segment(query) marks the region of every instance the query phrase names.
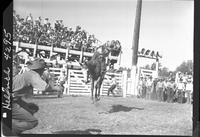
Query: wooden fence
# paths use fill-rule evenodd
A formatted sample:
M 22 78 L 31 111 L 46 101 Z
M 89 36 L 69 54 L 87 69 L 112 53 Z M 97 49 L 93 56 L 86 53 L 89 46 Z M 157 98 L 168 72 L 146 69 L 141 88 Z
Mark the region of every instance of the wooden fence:
M 68 77 L 66 82 L 64 85 L 64 93 L 62 94 L 68 95 L 87 96 L 91 96 L 91 84 L 90 82 L 86 84 L 82 81 L 84 81 L 84 75 L 82 70 L 75 70 L 69 69 L 68 72 Z M 127 72 L 125 71 L 122 72 L 124 73 L 115 73 L 107 72 L 101 88 L 100 95 L 102 96 L 106 96 L 108 92 L 108 88 L 111 86 L 109 78 L 110 75 L 115 75 L 116 80 L 117 82 L 117 86 L 114 91 L 115 96 L 125 97 L 129 95 L 130 94 L 126 91 L 130 90 L 130 81 L 127 80 Z M 59 77 L 61 73 L 62 68 L 49 68 L 50 72 L 54 74 L 57 77 Z M 35 90 L 34 90 L 34 94 L 42 94 Z M 112 95 L 111 93 L 110 95 Z
M 52 53 L 64 53 L 65 55 L 65 59 L 67 59 L 69 54 L 74 55 L 78 55 L 80 56 L 79 61 L 80 62 L 82 62 L 82 58 L 85 57 L 92 57 L 93 55 L 94 54 L 90 52 L 86 52 L 74 50 L 68 48 L 66 49 L 50 46 L 39 45 L 35 44 L 26 43 L 15 41 L 13 43 L 13 47 L 15 47 L 16 51 L 16 52 L 20 50 L 20 48 L 31 49 L 33 50 L 33 56 L 34 58 L 37 54 L 37 51 L 43 50 L 45 51 L 49 51 L 51 56 L 52 55 L 54 54 Z M 111 56 L 110 54 L 109 59 L 117 60 L 118 64 L 120 63 L 121 56 L 121 52 L 119 56 Z
M 64 90 L 64 94 L 71 95 L 90 95 L 91 91 L 90 92 L 91 85 L 90 83 L 86 84 L 82 81 L 83 79 L 83 72 L 80 70 L 73 70 L 69 69 L 68 72 L 68 79 L 66 83 L 64 84 L 65 88 Z M 34 58 L 36 54 L 37 56 L 37 51 L 41 50 L 50 51 L 50 55 L 52 55 L 54 53 L 64 53 L 65 55 L 65 59 L 67 59 L 69 54 L 78 55 L 80 56 L 79 62 L 80 60 L 80 63 L 84 55 L 85 56 L 91 57 L 93 54 L 94 53 L 80 51 L 72 50 L 68 48 L 66 49 L 59 48 L 51 46 L 51 47 L 40 45 L 26 43 L 14 41 L 13 44 L 16 50 L 16 52 L 20 50 L 22 48 L 28 49 L 32 49 L 33 51 L 33 56 Z M 128 85 L 127 78 L 127 72 L 125 71 L 122 73 L 107 73 L 106 76 L 113 74 L 116 76 L 117 81 L 118 85 L 114 92 L 115 92 L 116 95 L 126 97 L 127 91 L 127 83 Z M 101 95 L 107 95 L 108 88 L 111 86 L 109 82 L 108 81 L 107 77 L 106 77 L 103 82 L 101 89 Z M 60 76 L 62 68 L 50 68 L 50 72 L 55 74 L 56 77 Z M 117 60 L 117 63 L 120 64 L 120 61 L 121 55 L 117 56 L 113 56 L 109 55 L 109 59 L 112 59 Z M 46 61 L 50 59 L 45 59 Z
M 69 70 L 68 75 L 68 80 L 67 84 L 68 86 L 66 94 L 69 95 L 83 95 L 90 96 L 91 92 L 91 83 L 86 84 L 83 82 L 84 78 L 84 75 L 82 70 Z M 117 83 L 117 87 L 115 88 L 114 92 L 116 96 L 124 96 L 125 98 L 126 94 L 127 83 L 126 80 L 127 76 L 125 75 L 128 73 L 115 73 L 107 72 L 101 88 L 100 95 L 104 95 L 103 96 L 107 95 L 108 91 L 108 88 L 111 86 L 109 80 L 109 76 L 111 75 L 115 75 Z

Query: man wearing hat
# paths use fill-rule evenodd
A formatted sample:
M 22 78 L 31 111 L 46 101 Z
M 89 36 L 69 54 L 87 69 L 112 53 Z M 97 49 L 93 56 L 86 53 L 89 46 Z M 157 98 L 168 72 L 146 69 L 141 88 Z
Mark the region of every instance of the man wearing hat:
M 163 97 L 164 88 L 164 84 L 162 79 L 159 79 L 156 85 L 156 89 L 157 97 L 158 101 L 164 101 L 164 95 Z
M 185 87 L 182 79 L 181 78 L 177 84 L 177 102 L 179 103 L 183 103 L 183 95 L 184 89 Z
M 34 88 L 41 91 L 52 90 L 60 91 L 62 88 L 58 86 L 54 86 L 54 84 L 51 84 L 51 86 L 48 84 L 43 80 L 42 80 L 41 76 L 45 70 L 46 64 L 43 59 L 35 59 L 34 61 L 30 61 L 27 67 L 30 69 L 30 70 L 23 73 L 15 76 L 13 79 L 12 87 L 13 93 L 12 112 L 12 130 L 13 134 L 20 134 L 24 131 L 29 130 L 37 126 L 38 124 L 38 120 L 32 115 L 39 110 L 39 108 L 36 104 L 32 103 L 28 103 L 23 99 L 25 98 L 32 94 Z
M 58 84 L 63 87 L 63 89 L 62 94 L 64 90 L 64 84 L 65 86 L 67 79 L 67 75 L 66 70 L 64 67 L 61 71 L 61 73 L 59 77 L 58 78 Z M 61 93 L 60 96 L 62 95 Z
M 114 74 L 110 76 L 110 83 L 111 85 L 109 89 L 108 90 L 107 96 L 109 96 L 110 92 L 114 95 L 115 95 L 114 92 L 113 92 L 117 85 L 117 82 L 115 77 Z
M 167 84 L 167 102 L 169 103 L 173 103 L 173 100 L 175 99 L 173 99 L 176 87 L 175 83 L 173 82 L 176 81 L 172 78 L 170 78 L 168 83 Z

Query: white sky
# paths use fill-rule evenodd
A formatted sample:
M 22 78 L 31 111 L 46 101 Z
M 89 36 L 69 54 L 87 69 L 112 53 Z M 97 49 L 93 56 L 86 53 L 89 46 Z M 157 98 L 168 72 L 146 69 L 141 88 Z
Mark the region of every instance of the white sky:
M 30 12 L 35 19 L 40 16 L 44 19 L 48 16 L 53 28 L 55 20 L 62 19 L 65 26 L 72 27 L 74 30 L 77 25 L 79 25 L 88 32 L 95 35 L 98 39 L 104 43 L 108 40 L 118 40 L 121 42 L 123 51 L 121 63 L 122 66 L 131 67 L 132 53 L 131 49 L 132 45 L 135 16 L 136 4 L 136 0 L 14 0 L 14 10 L 23 17 L 28 16 Z M 171 70 L 173 70 L 185 60 L 193 60 L 193 10 L 194 4 L 193 0 L 143 0 L 142 7 L 142 11 L 140 31 L 139 49 L 144 48 L 159 51 L 163 57 L 161 61 L 162 66 L 165 66 Z

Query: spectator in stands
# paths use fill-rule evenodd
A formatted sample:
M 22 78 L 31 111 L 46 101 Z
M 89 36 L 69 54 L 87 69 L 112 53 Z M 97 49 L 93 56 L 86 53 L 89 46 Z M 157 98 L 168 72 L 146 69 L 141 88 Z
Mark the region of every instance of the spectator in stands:
M 30 23 L 31 23 L 32 26 L 33 24 L 32 25 L 33 22 L 33 18 L 31 12 L 28 17 L 27 15 L 26 21 Z
M 34 23 L 32 15 L 27 16 L 25 21 L 23 18 L 21 18 L 14 10 L 13 19 L 13 40 L 16 41 L 21 41 L 27 43 L 35 44 L 39 44 L 49 46 L 53 44 L 54 46 L 62 48 L 66 48 L 66 44 L 60 44 L 63 42 L 71 43 L 70 44 L 74 49 L 81 50 L 83 46 L 85 51 L 87 51 L 92 52 L 94 48 L 93 44 L 97 42 L 97 40 L 94 35 L 88 35 L 85 30 L 82 30 L 80 26 L 76 27 L 75 31 L 72 30 L 72 28 L 64 27 L 63 22 L 62 20 L 57 20 L 54 28 L 51 28 L 51 25 L 48 18 L 45 18 L 43 24 L 42 22 L 42 18 L 38 17 Z
M 44 22 L 44 26 L 48 27 L 47 26 L 48 22 L 49 24 L 49 19 L 47 18 L 45 18 Z

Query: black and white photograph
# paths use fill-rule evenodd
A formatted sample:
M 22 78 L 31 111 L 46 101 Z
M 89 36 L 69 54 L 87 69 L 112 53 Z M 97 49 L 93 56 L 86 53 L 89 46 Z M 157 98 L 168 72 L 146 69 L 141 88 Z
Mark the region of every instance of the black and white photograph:
M 192 136 L 193 132 L 193 99 L 194 55 L 194 0 L 13 0 L 12 69 L 12 135 L 45 134 L 66 134 L 119 135 L 151 135 Z

